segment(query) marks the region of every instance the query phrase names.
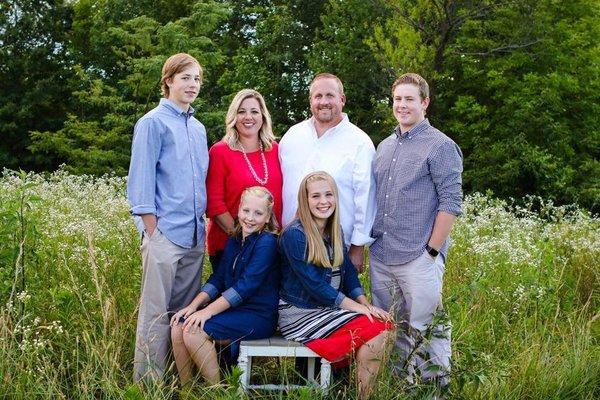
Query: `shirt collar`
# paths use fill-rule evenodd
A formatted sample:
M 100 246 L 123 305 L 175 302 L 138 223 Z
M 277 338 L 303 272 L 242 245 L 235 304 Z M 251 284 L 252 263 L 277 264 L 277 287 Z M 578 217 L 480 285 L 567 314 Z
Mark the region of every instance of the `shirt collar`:
M 321 138 L 325 136 L 326 135 L 331 135 L 341 127 L 345 126 L 349 121 L 349 119 L 346 113 L 342 113 L 343 117 L 341 121 L 336 125 L 328 129 L 321 137 Z M 316 134 L 315 119 L 313 115 L 308 121 L 313 130 L 314 133 L 316 137 Z
M 183 115 L 187 117 L 191 117 L 195 112 L 194 108 L 190 105 L 187 111 L 185 111 L 178 106 L 177 104 L 170 100 L 166 98 L 161 98 L 160 101 L 160 105 L 163 106 L 178 115 Z
M 411 129 L 404 133 L 401 133 L 400 126 L 398 126 L 394 129 L 398 139 L 399 138 L 412 137 L 425 130 L 429 127 L 431 126 L 427 118 L 426 118 L 420 122 L 411 128 Z

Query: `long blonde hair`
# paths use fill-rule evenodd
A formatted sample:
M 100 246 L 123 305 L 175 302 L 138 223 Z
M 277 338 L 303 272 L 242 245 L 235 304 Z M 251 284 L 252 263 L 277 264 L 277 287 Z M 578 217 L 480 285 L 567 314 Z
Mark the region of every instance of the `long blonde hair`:
M 339 199 L 337 186 L 334 179 L 327 173 L 323 171 L 317 171 L 307 175 L 302 181 L 298 193 L 298 208 L 296 214 L 302 225 L 306 236 L 307 242 L 308 256 L 307 261 L 318 266 L 329 268 L 335 268 L 340 266 L 343 262 L 343 239 L 339 216 Z M 327 220 L 324 233 L 330 237 L 333 254 L 333 263 L 331 262 L 325 245 L 317 224 L 310 210 L 308 202 L 308 185 L 316 181 L 326 181 L 330 186 L 335 199 L 335 208 L 333 213 Z
M 269 190 L 261 186 L 253 186 L 245 189 L 241 194 L 239 208 L 241 208 L 243 204 L 245 196 L 252 195 L 264 200 L 265 200 L 267 211 L 270 215 L 270 218 L 260 232 L 264 232 L 264 231 L 276 234 L 278 233 L 278 224 L 273 212 L 274 198 Z M 241 238 L 242 236 L 242 228 L 237 219 L 236 218 L 235 227 L 235 236 Z
M 243 89 L 236 94 L 231 103 L 225 118 L 226 132 L 223 139 L 228 145 L 232 149 L 241 151 L 242 150 L 239 144 L 239 134 L 236 128 L 237 113 L 243 101 L 249 98 L 253 98 L 258 101 L 262 117 L 262 125 L 259 134 L 259 139 L 265 152 L 272 149 L 272 143 L 276 140 L 272 130 L 272 124 L 271 117 L 263 97 L 258 91 L 251 89 Z

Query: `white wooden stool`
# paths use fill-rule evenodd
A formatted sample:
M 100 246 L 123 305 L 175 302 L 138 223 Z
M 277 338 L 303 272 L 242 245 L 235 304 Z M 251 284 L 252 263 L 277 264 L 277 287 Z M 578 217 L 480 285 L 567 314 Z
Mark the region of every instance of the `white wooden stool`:
M 280 390 L 286 390 L 300 387 L 300 385 L 267 384 L 261 385 L 250 385 L 250 377 L 253 357 L 304 357 L 308 358 L 308 376 L 309 382 L 316 383 L 315 378 L 315 360 L 320 356 L 300 343 L 287 340 L 280 336 L 275 336 L 269 339 L 242 341 L 240 344 L 240 351 L 238 361 L 238 366 L 242 371 L 240 378 L 241 387 L 245 392 L 249 389 Z M 327 390 L 331 380 L 331 367 L 329 362 L 325 358 L 321 358 L 320 383 L 317 385 L 323 390 Z

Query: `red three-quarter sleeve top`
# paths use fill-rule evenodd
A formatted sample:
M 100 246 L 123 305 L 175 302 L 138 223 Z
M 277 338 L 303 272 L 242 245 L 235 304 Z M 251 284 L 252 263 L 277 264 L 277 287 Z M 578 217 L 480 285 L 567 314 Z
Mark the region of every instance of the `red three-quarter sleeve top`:
M 282 203 L 282 175 L 278 155 L 278 145 L 275 141 L 271 150 L 265 152 L 265 156 L 268 173 L 268 182 L 264 185 L 260 185 L 252 174 L 241 151 L 232 150 L 225 141 L 220 141 L 211 147 L 209 151 L 209 167 L 206 181 L 207 195 L 207 203 L 206 214 L 209 219 L 206 239 L 208 254 L 212 256 L 219 250 L 223 250 L 227 239 L 227 234 L 211 219 L 215 216 L 228 212 L 236 219 L 241 195 L 244 189 L 253 186 L 264 186 L 274 195 L 274 205 L 273 210 L 278 223 L 281 223 Z M 246 153 L 248 158 L 259 179 L 264 179 L 264 170 L 260 151 Z

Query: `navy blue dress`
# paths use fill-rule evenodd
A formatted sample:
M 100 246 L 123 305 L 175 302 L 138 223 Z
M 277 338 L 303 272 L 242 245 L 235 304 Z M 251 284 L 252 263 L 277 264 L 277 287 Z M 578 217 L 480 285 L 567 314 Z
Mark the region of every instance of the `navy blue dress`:
M 279 272 L 277 244 L 277 236 L 267 232 L 251 234 L 243 240 L 233 237 L 228 238 L 222 258 L 217 269 L 209 278 L 201 290 L 207 293 L 212 301 L 221 295 L 231 304 L 231 308 L 210 318 L 205 324 L 204 331 L 215 340 L 231 340 L 231 361 L 236 360 L 241 340 L 263 339 L 272 336 L 277 326 L 278 316 L 277 312 L 279 299 L 278 293 L 280 277 Z

